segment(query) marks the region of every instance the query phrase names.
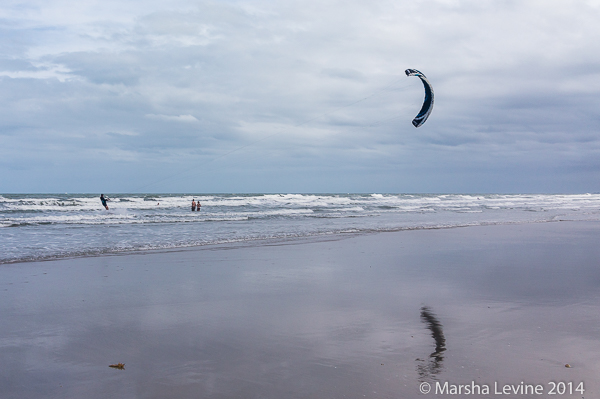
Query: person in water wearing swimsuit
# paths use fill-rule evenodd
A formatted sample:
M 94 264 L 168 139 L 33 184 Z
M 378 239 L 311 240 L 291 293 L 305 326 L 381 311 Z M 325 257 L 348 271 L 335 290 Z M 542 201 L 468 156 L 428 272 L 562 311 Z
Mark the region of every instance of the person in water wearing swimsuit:
M 102 203 L 102 205 L 107 209 L 105 210 L 109 210 L 109 208 L 106 202 L 111 200 L 107 197 L 104 197 L 104 194 L 101 194 L 100 199 Z
M 192 201 L 192 205 L 191 210 L 194 211 L 196 210 L 196 203 L 194 198 Z
M 200 211 L 201 205 L 199 201 L 197 202 L 197 206 L 196 210 L 199 211 Z

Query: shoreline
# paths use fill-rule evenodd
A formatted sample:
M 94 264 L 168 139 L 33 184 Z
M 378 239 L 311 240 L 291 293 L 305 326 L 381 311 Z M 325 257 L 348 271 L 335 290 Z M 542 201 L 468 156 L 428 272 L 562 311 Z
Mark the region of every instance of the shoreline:
M 352 231 L 330 232 L 293 236 L 286 236 L 266 238 L 254 238 L 199 244 L 184 244 L 180 246 L 161 248 L 137 249 L 111 250 L 63 256 L 54 256 L 29 259 L 22 259 L 7 261 L 0 261 L 0 267 L 6 265 L 78 259 L 112 256 L 142 255 L 146 254 L 183 251 L 190 250 L 210 250 L 214 247 L 226 246 L 239 247 L 248 247 L 268 245 L 272 243 L 280 243 L 298 241 L 299 243 L 326 240 L 332 237 L 337 240 L 356 236 L 411 231 L 446 230 L 476 227 L 522 225 L 556 223 L 600 223 L 596 220 L 562 220 L 529 221 L 507 222 L 485 222 L 474 224 L 470 224 L 446 226 L 425 226 L 375 230 L 369 229 Z
M 420 398 L 420 383 L 510 385 L 522 383 L 547 386 L 550 381 L 583 382 L 586 394 L 561 397 L 596 397 L 600 391 L 600 362 L 595 355 L 600 349 L 598 311 L 600 307 L 600 246 L 600 222 L 563 222 L 481 226 L 465 229 L 427 229 L 289 241 L 258 245 L 224 245 L 12 264 L 0 266 L 0 336 L 0 395 L 4 398 L 100 398 L 221 397 L 260 398 L 351 397 Z M 111 369 L 108 365 L 125 363 L 125 370 Z

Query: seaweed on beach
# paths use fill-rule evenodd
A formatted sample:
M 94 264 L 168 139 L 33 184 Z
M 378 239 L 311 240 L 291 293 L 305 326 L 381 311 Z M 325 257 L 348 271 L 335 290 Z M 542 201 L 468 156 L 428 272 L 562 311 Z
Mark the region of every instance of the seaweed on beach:
M 123 363 L 116 363 L 118 364 L 113 364 L 109 365 L 109 367 L 114 368 L 121 370 L 124 370 L 125 368 L 125 364 Z

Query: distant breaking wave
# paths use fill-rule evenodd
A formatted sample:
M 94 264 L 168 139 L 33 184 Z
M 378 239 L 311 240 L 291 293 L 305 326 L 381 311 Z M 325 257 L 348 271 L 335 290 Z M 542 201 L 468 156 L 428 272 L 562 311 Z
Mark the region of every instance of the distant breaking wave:
M 0 195 L 0 263 L 48 259 L 142 250 L 175 248 L 222 243 L 318 236 L 351 232 L 356 233 L 515 223 L 548 222 L 562 220 L 600 220 L 600 194 L 559 195 L 502 195 L 442 194 L 436 195 L 375 193 L 371 194 L 121 194 L 111 196 L 109 213 L 102 208 L 98 196 L 77 194 Z M 202 204 L 201 212 L 191 212 L 190 206 L 193 198 Z

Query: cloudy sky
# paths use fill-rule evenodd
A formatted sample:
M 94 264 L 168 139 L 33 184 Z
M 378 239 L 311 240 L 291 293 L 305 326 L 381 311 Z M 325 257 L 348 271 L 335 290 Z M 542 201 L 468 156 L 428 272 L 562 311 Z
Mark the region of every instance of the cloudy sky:
M 185 0 L 2 0 L 0 8 L 0 192 L 238 192 L 600 192 L 600 0 L 368 0 L 205 1 Z M 416 68 L 425 73 L 435 88 L 435 107 L 428 121 L 417 130 L 410 124 L 423 102 L 423 88 L 418 78 L 404 76 L 405 68 Z

